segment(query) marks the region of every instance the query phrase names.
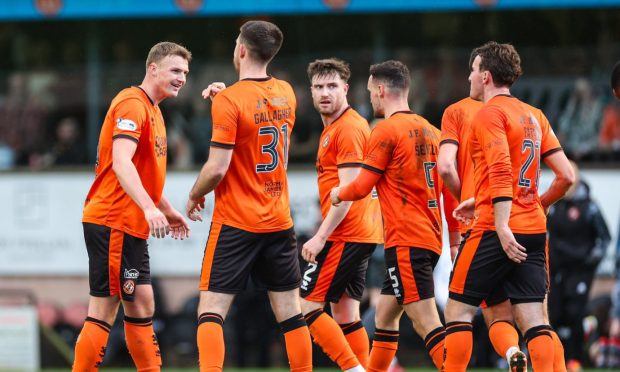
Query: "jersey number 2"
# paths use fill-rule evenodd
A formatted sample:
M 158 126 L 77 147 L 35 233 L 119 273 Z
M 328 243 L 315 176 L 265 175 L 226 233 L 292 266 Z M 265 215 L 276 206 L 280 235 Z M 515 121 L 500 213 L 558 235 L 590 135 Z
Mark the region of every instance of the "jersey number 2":
M 535 155 L 540 154 L 540 142 L 538 141 L 534 142 L 533 140 L 529 139 L 524 139 L 522 146 L 522 153 L 525 153 L 529 148 L 529 152 L 526 159 L 521 168 L 518 181 L 518 186 L 523 187 L 529 188 L 532 186 L 532 182 L 530 178 L 526 178 L 526 174 L 529 169 L 532 165 L 536 156 L 536 185 L 538 187 L 540 164 L 540 155 L 537 156 Z

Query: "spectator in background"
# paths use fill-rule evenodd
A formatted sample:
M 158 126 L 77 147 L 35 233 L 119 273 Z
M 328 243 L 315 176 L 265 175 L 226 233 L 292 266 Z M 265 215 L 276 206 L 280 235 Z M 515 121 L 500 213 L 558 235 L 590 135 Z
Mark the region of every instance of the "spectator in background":
M 77 120 L 73 117 L 67 117 L 60 120 L 56 126 L 55 135 L 55 142 L 52 147 L 50 152 L 51 160 L 54 165 L 71 165 L 88 164 L 88 159 L 87 154 L 83 139 L 80 136 L 80 126 Z
M 611 314 L 611 321 L 609 334 L 611 344 L 620 347 L 620 238 L 618 238 L 616 246 L 616 281 L 614 290 L 612 293 L 612 302 L 613 304 Z M 620 61 L 616 63 L 613 69 L 611 77 L 611 86 L 614 96 L 620 101 Z M 619 355 L 617 360 L 619 363 L 613 367 L 620 367 L 620 357 Z
M 591 198 L 588 184 L 579 177 L 577 165 L 573 162 L 576 181 L 567 192 L 565 197 L 550 207 L 547 221 L 551 268 L 549 303 L 549 313 L 551 322 L 557 330 L 565 348 L 565 355 L 568 365 L 580 366 L 584 361 L 583 349 L 584 335 L 582 323 L 586 313 L 586 307 L 592 282 L 598 265 L 605 253 L 610 240 L 610 236 L 607 225 L 598 206 Z
M 575 88 L 569 99 L 567 104 L 559 119 L 558 138 L 563 145 L 568 155 L 576 160 L 587 159 L 591 156 L 597 145 L 599 125 L 601 120 L 602 110 L 602 100 L 594 94 L 592 85 L 590 81 L 584 78 L 578 78 L 575 83 Z
M 44 127 L 47 114 L 47 110 L 30 90 L 29 76 L 23 73 L 15 73 L 8 77 L 7 82 L 7 91 L 6 95 L 0 104 L 0 141 L 12 149 L 14 156 L 14 163 L 17 165 L 28 165 L 30 153 L 35 149 L 40 148 L 43 142 L 45 133 Z
M 599 151 L 601 151 L 606 158 L 609 157 L 616 159 L 620 158 L 620 102 L 614 101 L 608 104 L 604 109 L 599 136 Z

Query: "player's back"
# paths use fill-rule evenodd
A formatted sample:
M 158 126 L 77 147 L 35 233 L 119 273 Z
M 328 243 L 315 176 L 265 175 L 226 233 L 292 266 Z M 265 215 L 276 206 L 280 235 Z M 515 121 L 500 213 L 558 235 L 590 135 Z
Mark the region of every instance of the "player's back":
M 468 97 L 449 106 L 444 112 L 442 119 L 441 132 L 442 132 L 441 143 L 453 143 L 458 146 L 457 161 L 457 171 L 461 184 L 461 201 L 468 199 L 474 196 L 473 164 L 471 160 L 469 137 L 471 133 L 471 125 L 474 117 L 483 106 L 483 103 Z
M 371 165 L 382 157 L 389 159 L 381 178 L 376 185 L 384 220 L 386 235 L 386 248 L 397 246 L 412 246 L 429 249 L 439 254 L 441 253 L 441 216 L 439 207 L 441 184 L 436 167 L 440 132 L 422 117 L 410 112 L 397 112 L 376 126 L 373 130 L 365 164 Z
M 138 87 L 132 87 L 123 90 L 113 99 L 102 126 L 99 139 L 95 179 L 87 196 L 82 221 L 112 227 L 143 239 L 148 238 L 149 228 L 141 209 L 122 188 L 113 169 L 112 153 L 113 141 L 119 137 L 137 142 L 136 151 L 132 159 L 143 186 L 155 205 L 159 204 L 163 190 L 166 172 L 167 147 L 166 132 L 161 112 L 158 106 L 153 104 L 145 92 Z
M 288 157 L 288 146 L 295 119 L 296 100 L 292 88 L 287 82 L 272 77 L 264 79 L 243 79 L 218 94 L 213 100 L 213 134 L 211 146 L 234 149 L 228 172 L 215 189 L 215 208 L 212 221 L 222 223 L 251 232 L 270 232 L 283 230 L 292 227 L 286 170 Z
M 512 231 L 518 233 L 541 233 L 546 231 L 546 219 L 538 194 L 540 167 L 541 159 L 561 149 L 560 145 L 542 111 L 511 96 L 500 95 L 493 98 L 482 108 L 474 120 L 471 141 L 472 158 L 475 164 L 476 208 L 479 217 L 475 224 L 476 228 L 494 230 L 493 202 L 513 200 L 509 225 Z

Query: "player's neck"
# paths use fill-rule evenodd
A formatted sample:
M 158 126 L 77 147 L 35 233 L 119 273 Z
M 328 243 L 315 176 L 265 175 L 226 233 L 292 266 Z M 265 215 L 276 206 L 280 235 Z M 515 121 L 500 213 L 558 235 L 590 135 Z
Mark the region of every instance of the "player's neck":
M 507 87 L 491 87 L 484 91 L 483 100 L 483 102 L 486 103 L 494 97 L 500 95 L 510 95 L 510 89 Z
M 144 79 L 142 83 L 139 86 L 148 96 L 151 101 L 152 101 L 154 105 L 158 105 L 164 98 L 165 100 L 165 96 L 157 94 L 157 89 L 155 85 L 150 83 L 147 79 Z
M 321 114 L 322 120 L 325 128 L 326 127 L 330 125 L 340 117 L 349 106 L 347 101 L 345 100 L 340 108 L 331 114 L 329 115 L 325 115 Z
M 386 100 L 384 103 L 384 116 L 386 119 L 392 116 L 395 112 L 411 111 L 406 97 L 401 97 L 394 100 Z
M 250 79 L 257 79 L 264 78 L 268 77 L 266 70 L 267 70 L 267 65 L 261 65 L 253 63 L 241 63 L 239 67 L 239 80 Z

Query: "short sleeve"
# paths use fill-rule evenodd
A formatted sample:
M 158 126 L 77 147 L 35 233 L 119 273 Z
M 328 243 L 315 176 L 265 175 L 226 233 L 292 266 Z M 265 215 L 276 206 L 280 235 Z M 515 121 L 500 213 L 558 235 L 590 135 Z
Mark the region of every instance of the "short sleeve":
M 212 131 L 211 146 L 226 148 L 233 148 L 236 141 L 237 127 L 239 116 L 239 108 L 225 94 L 221 93 L 213 98 L 212 109 L 212 118 L 213 126 Z
M 555 134 L 549 122 L 545 116 L 541 114 L 541 122 L 540 122 L 542 134 L 541 147 L 541 157 L 543 158 L 554 153 L 562 150 L 560 143 Z
M 112 137 L 113 139 L 122 138 L 126 138 L 134 141 L 138 144 L 144 124 L 147 119 L 147 110 L 142 101 L 134 98 L 130 98 L 122 101 L 117 104 L 113 112 L 114 120 L 115 121 Z
M 461 121 L 459 117 L 462 113 L 461 110 L 456 109 L 450 106 L 445 111 L 442 117 L 441 126 L 441 134 L 440 145 L 447 143 L 452 143 L 458 146 L 459 144 L 459 129 L 458 125 Z
M 389 163 L 393 155 L 393 152 L 396 145 L 395 139 L 385 122 L 381 122 L 372 130 L 366 149 L 364 162 L 362 166 L 364 168 L 379 174 L 383 174 Z
M 340 130 L 336 139 L 336 163 L 338 168 L 349 167 L 358 167 L 362 165 L 364 157 L 364 145 L 368 136 L 366 132 L 361 127 L 354 125 L 345 125 L 348 123 L 344 123 L 343 128 Z

